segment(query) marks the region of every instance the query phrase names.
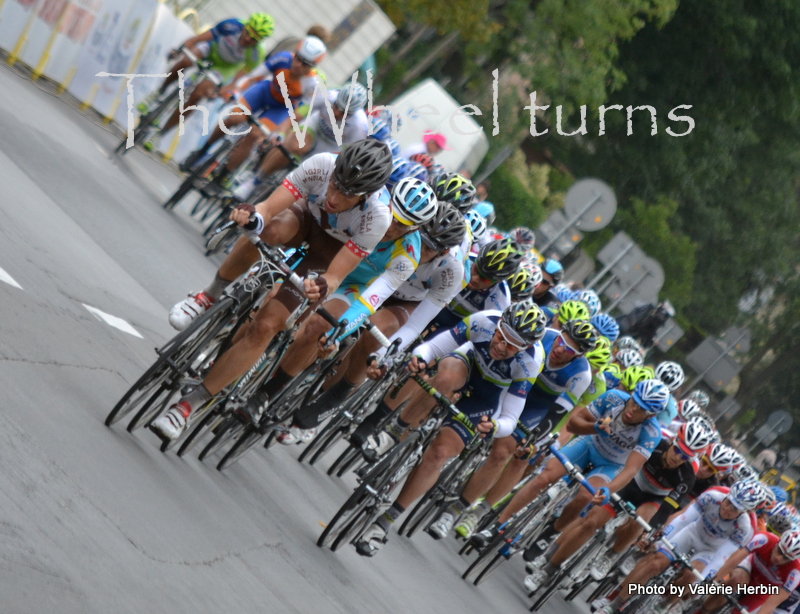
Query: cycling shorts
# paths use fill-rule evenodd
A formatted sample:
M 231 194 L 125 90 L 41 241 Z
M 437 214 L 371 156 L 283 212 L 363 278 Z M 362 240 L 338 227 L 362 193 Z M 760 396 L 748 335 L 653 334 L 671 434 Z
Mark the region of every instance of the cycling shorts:
M 637 509 L 641 506 L 647 504 L 652 504 L 659 507 L 665 496 L 646 492 L 645 493 L 633 480 L 617 492 L 621 499 L 629 502 Z M 613 517 L 616 513 L 616 509 L 610 504 L 603 506 Z
M 696 550 L 690 560 L 694 562 L 699 561 L 705 566 L 701 573 L 703 577 L 714 576 L 727 558 L 725 554 L 716 555 L 720 548 L 727 540 L 715 540 L 710 544 L 704 537 L 704 533 L 701 526 L 702 520 L 697 520 L 666 538 L 678 553 L 688 553 L 691 549 Z M 657 551 L 663 554 L 673 563 L 674 558 L 661 540 L 656 545 Z
M 456 406 L 466 417 L 466 421 L 459 421 L 453 415 L 448 415 L 443 422 L 443 426 L 451 429 L 459 436 L 465 445 L 471 441 L 475 434 L 474 428 L 483 416 L 494 412 L 487 412 L 487 404 L 476 397 L 469 396 L 458 399 Z M 439 362 L 449 358 L 459 360 L 467 367 L 467 377 L 462 390 L 468 386 L 473 372 L 474 358 L 474 350 L 471 343 L 465 343 L 451 353 L 444 356 Z
M 594 446 L 590 436 L 581 436 L 574 439 L 561 449 L 561 453 L 565 456 L 577 467 L 583 471 L 590 462 L 594 466 L 592 470 L 585 474 L 587 478 L 595 476 L 600 476 L 607 484 L 622 470 L 623 465 L 612 462 L 601 455 Z
M 288 110 L 283 100 L 276 100 L 273 95 L 271 87 L 271 81 L 265 80 L 257 83 L 249 88 L 243 93 L 243 97 L 252 112 L 258 115 L 259 119 L 267 119 L 275 125 L 278 125 L 288 118 L 289 114 Z
M 275 216 L 274 221 L 278 223 L 294 217 L 299 224 L 298 232 L 290 240 L 285 242 L 284 246 L 297 248 L 304 242 L 308 242 L 312 247 L 296 267 L 295 272 L 302 277 L 313 271 L 323 276 L 333 259 L 341 250 L 346 245 L 330 235 L 322 229 L 308 209 L 306 201 L 302 199 L 292 204 L 288 209 Z M 305 296 L 293 284 L 287 282 L 282 284 L 274 299 L 283 305 L 292 313 L 303 301 Z

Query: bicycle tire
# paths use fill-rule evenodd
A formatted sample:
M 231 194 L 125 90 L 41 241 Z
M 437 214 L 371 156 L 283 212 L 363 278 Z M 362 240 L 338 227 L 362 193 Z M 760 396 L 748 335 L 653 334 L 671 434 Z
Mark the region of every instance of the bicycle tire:
M 456 457 L 450 463 L 443 468 L 437 481 L 420 499 L 412 509 L 397 532 L 410 538 L 429 517 L 441 507 L 449 489 L 449 482 L 455 474 L 459 464 Z
M 182 457 L 193 449 L 203 438 L 206 434 L 214 429 L 216 423 L 224 419 L 219 412 L 212 411 L 202 418 L 189 433 L 183 441 L 177 452 L 177 456 Z
M 304 449 L 298 458 L 298 462 L 303 462 L 309 457 L 309 465 L 312 466 L 337 443 L 344 438 L 348 430 L 348 419 L 341 414 L 332 418 L 308 444 Z
M 257 429 L 251 426 L 244 430 L 237 440 L 227 453 L 225 454 L 216 467 L 218 471 L 223 471 L 237 462 L 251 449 L 258 444 L 263 436 Z
M 482 570 L 476 577 L 473 583 L 477 587 L 494 574 L 495 571 L 500 568 L 501 565 L 508 560 L 499 550 L 492 559 Z
M 594 582 L 594 580 L 591 576 L 587 576 L 577 583 L 573 587 L 564 598 L 565 601 L 569 602 L 573 600 L 580 594 L 581 594 L 590 583 Z
M 343 467 L 349 467 L 361 454 L 361 450 L 351 445 L 349 445 L 334 461 L 327 470 L 327 475 L 341 477 L 341 474 L 336 473 Z
M 163 205 L 163 209 L 171 210 L 190 192 L 195 189 L 196 184 L 204 175 L 210 166 L 215 163 L 216 157 L 219 153 L 219 150 L 215 155 L 193 169 L 191 171 L 177 189 Z M 220 150 L 226 149 L 223 145 Z
M 179 388 L 178 384 L 174 383 L 171 387 L 166 387 L 162 384 L 161 389 L 157 390 L 133 417 L 125 429 L 130 433 L 132 433 L 142 426 L 147 425 L 159 415 L 168 405 L 170 401 Z
M 139 145 L 146 140 L 148 133 L 156 127 L 151 125 L 165 113 L 171 105 L 175 103 L 179 95 L 179 91 L 176 87 L 164 100 L 151 111 L 140 117 L 138 124 L 134 129 L 134 141 L 132 149 Z M 126 136 L 115 150 L 115 155 L 123 155 L 128 152 L 127 141 L 127 130 Z
M 226 444 L 239 435 L 246 426 L 240 419 L 230 414 L 217 428 L 217 431 L 212 439 L 203 449 L 198 456 L 198 460 L 203 461 L 207 458 L 217 453 Z

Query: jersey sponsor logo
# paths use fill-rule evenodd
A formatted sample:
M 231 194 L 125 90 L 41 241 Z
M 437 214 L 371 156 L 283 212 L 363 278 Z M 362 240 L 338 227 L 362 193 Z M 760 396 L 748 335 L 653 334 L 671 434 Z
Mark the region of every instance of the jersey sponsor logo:
M 413 256 L 416 257 L 416 252 L 414 246 L 411 244 L 406 244 L 406 251 Z
M 369 301 L 370 303 L 373 307 L 377 307 L 380 302 L 379 296 L 373 295 L 369 297 Z

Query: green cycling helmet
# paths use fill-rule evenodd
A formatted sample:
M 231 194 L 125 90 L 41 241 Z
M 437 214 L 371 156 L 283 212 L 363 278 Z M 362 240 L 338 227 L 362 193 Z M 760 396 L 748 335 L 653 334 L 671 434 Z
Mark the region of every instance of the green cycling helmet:
M 612 358 L 610 341 L 606 337 L 600 336 L 594 349 L 586 353 L 585 356 L 593 368 L 603 371 L 609 364 Z
M 568 300 L 561 304 L 558 310 L 557 315 L 559 323 L 563 325 L 569 320 L 589 320 L 590 318 L 588 309 L 583 302 L 575 300 Z
M 623 370 L 620 380 L 621 386 L 628 392 L 632 391 L 638 383 L 645 380 L 652 379 L 655 377 L 654 371 L 651 367 L 643 366 L 631 366 Z
M 248 18 L 244 25 L 249 35 L 258 42 L 272 35 L 274 28 L 274 20 L 271 15 L 264 13 L 253 13 Z

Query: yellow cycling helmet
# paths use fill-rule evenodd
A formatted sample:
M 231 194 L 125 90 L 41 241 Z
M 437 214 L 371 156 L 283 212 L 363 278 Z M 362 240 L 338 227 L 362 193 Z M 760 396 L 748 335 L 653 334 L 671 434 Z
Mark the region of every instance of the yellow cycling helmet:
M 274 20 L 271 15 L 264 13 L 253 13 L 248 18 L 244 25 L 249 35 L 258 42 L 272 35 L 274 28 Z
M 557 312 L 559 323 L 563 325 L 570 320 L 589 320 L 590 318 L 588 309 L 583 302 L 575 300 L 567 300 L 560 305 Z
M 585 356 L 592 367 L 602 371 L 611 362 L 611 343 L 605 336 L 600 336 L 594 349 L 586 353 Z
M 633 390 L 637 383 L 646 380 L 655 378 L 654 370 L 652 368 L 645 366 L 632 366 L 625 369 L 624 370 L 620 379 L 620 384 L 625 390 L 629 392 Z

